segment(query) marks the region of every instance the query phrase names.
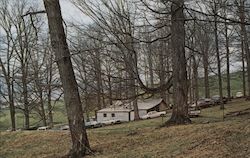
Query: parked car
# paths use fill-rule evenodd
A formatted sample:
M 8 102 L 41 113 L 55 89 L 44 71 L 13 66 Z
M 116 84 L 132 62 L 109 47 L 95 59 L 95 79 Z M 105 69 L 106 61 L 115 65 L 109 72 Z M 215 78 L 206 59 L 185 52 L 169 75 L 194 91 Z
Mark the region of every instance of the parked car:
M 42 127 L 38 127 L 37 130 L 39 131 L 44 130 L 45 131 L 51 128 L 48 126 L 44 126 Z
M 213 97 L 212 95 L 212 100 L 213 100 L 215 104 L 219 105 L 221 101 L 220 100 L 220 96 L 218 95 L 214 95 Z M 226 97 L 223 97 L 223 103 L 226 104 L 228 100 L 227 99 Z
M 196 108 L 189 108 L 188 111 L 189 116 L 192 117 L 198 117 L 201 112 L 202 111 Z
M 194 107 L 198 109 L 206 108 L 211 106 L 214 105 L 214 101 L 213 100 L 209 98 L 204 98 L 206 99 L 199 99 L 197 102 L 197 106 L 196 103 L 190 104 L 189 106 L 190 108 L 194 108 Z
M 207 105 L 211 106 L 215 104 L 214 100 L 213 100 L 210 98 L 205 98 L 204 100 L 206 105 Z
M 166 111 L 159 112 L 155 111 L 150 111 L 152 112 L 149 112 L 145 115 L 140 118 L 143 119 L 147 119 L 154 118 L 166 115 Z
M 121 120 L 109 120 L 105 121 L 102 121 L 101 124 L 103 125 L 107 125 L 120 124 L 121 122 Z
M 85 127 L 88 128 L 95 128 L 102 127 L 102 123 L 100 123 L 96 121 L 87 121 L 89 122 L 85 122 Z
M 65 125 L 61 127 L 60 130 L 69 130 L 69 125 Z
M 237 92 L 236 94 L 236 98 L 242 98 L 244 96 L 242 92 Z

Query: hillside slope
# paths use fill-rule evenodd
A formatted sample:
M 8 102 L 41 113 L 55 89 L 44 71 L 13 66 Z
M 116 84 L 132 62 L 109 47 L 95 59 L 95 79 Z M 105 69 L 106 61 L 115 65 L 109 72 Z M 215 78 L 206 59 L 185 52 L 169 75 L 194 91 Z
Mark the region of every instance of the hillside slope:
M 166 128 L 158 128 L 163 122 L 161 118 L 128 123 L 101 128 L 88 130 L 91 145 L 93 150 L 95 151 L 91 157 L 115 158 L 116 157 L 123 158 L 142 157 L 140 158 L 159 157 L 204 157 L 212 157 L 216 158 L 225 157 L 237 157 L 246 158 L 250 157 L 250 103 L 242 100 L 234 100 L 233 102 L 226 105 L 225 114 L 231 113 L 231 115 L 225 118 L 224 123 L 222 120 L 222 111 L 220 111 L 218 107 L 209 108 L 202 111 L 202 116 L 198 118 L 193 118 L 193 124 Z M 31 132 L 0 132 L 0 157 L 7 158 L 18 157 L 23 158 L 46 157 L 51 158 L 65 156 L 70 146 L 70 139 L 68 131 L 35 131 Z M 233 113 L 231 112 L 246 110 L 244 109 L 249 109 L 243 113 Z

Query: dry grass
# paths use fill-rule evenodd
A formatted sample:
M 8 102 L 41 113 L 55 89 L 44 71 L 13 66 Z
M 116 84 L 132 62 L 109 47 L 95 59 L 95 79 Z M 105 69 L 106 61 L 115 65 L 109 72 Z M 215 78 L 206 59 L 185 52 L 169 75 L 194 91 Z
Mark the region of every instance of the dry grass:
M 226 118 L 224 122 L 222 122 L 222 111 L 219 111 L 219 107 L 214 107 L 202 111 L 202 117 L 193 119 L 194 123 L 190 125 L 170 127 L 168 128 L 158 128 L 162 123 L 162 119 L 160 118 L 129 123 L 96 129 L 92 129 L 88 131 L 92 149 L 96 151 L 93 156 L 87 156 L 90 158 L 95 157 L 116 158 L 128 158 L 139 157 L 143 158 L 156 157 L 160 157 L 164 158 L 169 157 L 213 157 L 217 158 L 224 157 L 231 157 L 250 158 L 250 114 L 234 117 Z M 0 157 L 8 158 L 17 157 L 24 158 L 47 157 L 60 157 L 66 154 L 70 147 L 70 141 L 69 132 L 53 131 L 39 132 L 41 131 L 36 131 L 32 132 L 4 132 L 0 133 Z M 237 100 L 225 106 L 226 108 L 225 113 L 242 110 L 246 109 L 250 107 L 250 103 L 241 100 Z

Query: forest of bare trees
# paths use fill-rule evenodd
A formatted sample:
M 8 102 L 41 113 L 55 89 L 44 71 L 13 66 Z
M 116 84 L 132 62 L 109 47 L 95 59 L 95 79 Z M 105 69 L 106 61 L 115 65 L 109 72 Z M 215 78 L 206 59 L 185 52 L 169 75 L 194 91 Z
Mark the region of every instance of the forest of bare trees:
M 16 110 L 21 110 L 25 118 L 23 129 L 30 129 L 30 114 L 35 113 L 43 126 L 53 126 L 53 109 L 57 100 L 63 100 L 66 108 L 72 141 L 72 148 L 69 154 L 73 157 L 79 157 L 91 152 L 90 145 L 84 124 L 84 119 L 89 119 L 90 113 L 112 105 L 117 100 L 130 102 L 130 108 L 134 110 L 134 120 L 140 120 L 137 103 L 137 99 L 148 98 L 161 98 L 169 105 L 173 106 L 171 119 L 165 121 L 165 126 L 191 123 L 188 113 L 188 105 L 197 101 L 201 98 L 211 98 L 210 76 L 216 76 L 216 92 L 220 99 L 220 109 L 224 109 L 223 98 L 226 97 L 230 100 L 233 96 L 231 80 L 231 72 L 241 71 L 242 85 L 240 89 L 248 100 L 250 96 L 250 53 L 249 47 L 250 3 L 245 0 L 206 0 L 202 1 L 194 0 L 137 0 L 69 0 L 82 13 L 75 16 L 87 16 L 91 19 L 91 23 L 67 22 L 62 16 L 59 0 L 44 0 L 40 3 L 29 0 L 0 0 L 0 56 L 1 78 L 1 90 L 2 102 L 6 102 L 9 107 L 12 131 L 16 131 Z M 235 63 L 239 63 L 240 67 L 234 67 Z

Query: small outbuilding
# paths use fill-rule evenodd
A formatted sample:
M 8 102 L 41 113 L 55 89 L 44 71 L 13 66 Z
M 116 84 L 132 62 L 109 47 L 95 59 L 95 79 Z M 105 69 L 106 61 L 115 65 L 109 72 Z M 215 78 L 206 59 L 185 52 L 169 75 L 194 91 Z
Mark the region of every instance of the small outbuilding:
M 126 122 L 129 121 L 133 121 L 134 119 L 134 111 L 132 106 L 132 103 L 126 102 L 117 101 L 115 104 L 110 106 L 110 107 L 99 110 L 96 115 L 97 117 L 97 121 L 100 122 L 112 120 L 118 120 Z M 145 100 L 138 100 L 137 103 L 140 117 L 146 115 L 148 112 L 153 111 L 164 111 L 168 109 L 168 107 L 164 100 L 160 99 L 149 99 Z

